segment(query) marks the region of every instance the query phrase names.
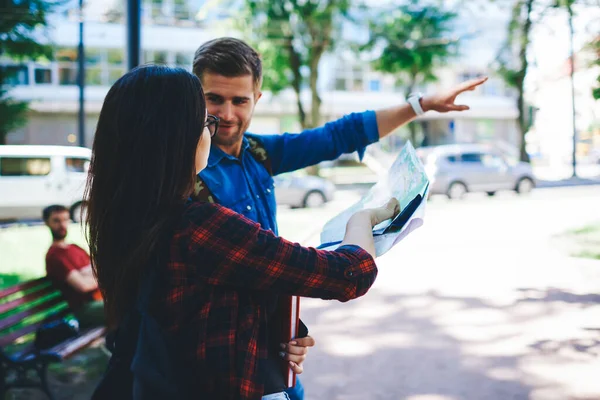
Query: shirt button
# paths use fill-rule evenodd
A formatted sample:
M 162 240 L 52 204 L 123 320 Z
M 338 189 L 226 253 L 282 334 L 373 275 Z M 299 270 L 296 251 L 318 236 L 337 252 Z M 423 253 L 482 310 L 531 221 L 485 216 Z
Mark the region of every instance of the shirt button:
M 353 278 L 354 276 L 354 272 L 351 270 L 349 269 L 345 271 L 344 274 L 346 278 Z
M 253 208 L 249 205 L 247 207 L 248 212 L 249 211 Z
M 271 190 L 269 189 L 267 189 L 267 193 L 271 193 Z
M 261 197 L 258 195 L 256 195 L 256 198 L 259 199 Z

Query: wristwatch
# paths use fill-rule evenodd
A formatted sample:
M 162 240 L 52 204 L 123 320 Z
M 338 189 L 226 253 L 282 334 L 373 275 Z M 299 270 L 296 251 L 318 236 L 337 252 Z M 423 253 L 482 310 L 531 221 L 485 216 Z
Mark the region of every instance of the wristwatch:
M 411 93 L 407 98 L 407 102 L 410 104 L 417 116 L 423 115 L 424 111 L 420 103 L 420 100 L 425 96 L 421 93 L 419 92 L 415 93 Z

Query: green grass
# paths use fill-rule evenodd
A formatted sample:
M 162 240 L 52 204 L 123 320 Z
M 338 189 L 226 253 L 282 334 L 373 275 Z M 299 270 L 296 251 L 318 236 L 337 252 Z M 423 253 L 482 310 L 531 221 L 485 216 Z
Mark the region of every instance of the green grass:
M 569 231 L 566 235 L 567 238 L 574 243 L 573 248 L 575 248 L 571 252 L 573 256 L 598 260 L 600 260 L 600 223 L 595 223 L 573 230 Z
M 600 224 L 596 225 L 591 225 L 580 228 L 575 229 L 570 231 L 569 233 L 575 235 L 579 235 L 596 234 L 596 233 L 600 234 Z
M 0 288 L 10 286 L 22 281 L 40 277 L 45 275 L 45 255 L 52 242 L 51 236 L 47 226 L 18 226 L 0 229 Z M 87 250 L 87 245 L 80 225 L 76 224 L 72 224 L 69 229 L 68 241 L 77 244 Z
M 0 288 L 10 286 L 22 281 L 40 277 L 45 275 L 45 255 L 52 241 L 48 228 L 44 226 L 17 226 L 9 228 L 0 229 Z M 106 367 L 108 357 L 98 348 L 88 348 L 63 363 L 54 364 L 49 367 L 49 378 L 53 392 L 60 398 L 89 398 Z M 66 303 L 60 303 L 50 309 L 27 318 L 15 325 L 1 332 L 3 335 L 20 329 L 29 324 L 33 324 L 52 313 L 57 312 L 66 307 Z M 79 245 L 87 250 L 84 236 L 79 225 L 72 224 L 69 229 L 68 241 Z M 46 398 L 39 395 L 37 390 L 29 389 L 17 389 L 5 398 Z M 10 351 L 27 345 L 34 338 L 35 332 L 20 338 L 16 344 L 8 349 Z M 5 314 L 3 318 L 13 313 L 22 311 L 50 298 L 57 294 L 50 294 L 42 299 L 23 307 Z M 23 296 L 24 292 L 19 292 L 16 296 Z

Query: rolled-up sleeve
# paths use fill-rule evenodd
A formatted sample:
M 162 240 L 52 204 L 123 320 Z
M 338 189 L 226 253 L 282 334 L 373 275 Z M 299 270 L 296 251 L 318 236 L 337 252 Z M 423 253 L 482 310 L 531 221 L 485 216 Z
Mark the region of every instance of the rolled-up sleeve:
M 204 204 L 192 209 L 190 217 L 191 222 L 187 230 L 180 233 L 189 237 L 184 248 L 179 250 L 186 253 L 181 259 L 187 260 L 180 266 L 193 275 L 193 279 L 198 279 L 212 285 L 223 285 L 249 289 L 270 291 L 282 294 L 346 301 L 364 295 L 372 285 L 377 275 L 377 269 L 374 259 L 364 250 L 357 246 L 343 246 L 334 251 L 324 251 L 305 247 L 276 236 L 270 231 L 261 229 L 259 225 L 228 209 L 214 204 Z
M 376 114 L 373 110 L 361 113 L 352 113 L 318 128 L 306 130 L 298 134 L 287 133 L 280 135 L 256 135 L 263 143 L 269 157 L 274 174 L 279 174 L 303 168 L 324 161 L 333 160 L 346 153 L 357 151 L 361 160 L 367 146 L 379 140 L 379 133 L 376 118 Z

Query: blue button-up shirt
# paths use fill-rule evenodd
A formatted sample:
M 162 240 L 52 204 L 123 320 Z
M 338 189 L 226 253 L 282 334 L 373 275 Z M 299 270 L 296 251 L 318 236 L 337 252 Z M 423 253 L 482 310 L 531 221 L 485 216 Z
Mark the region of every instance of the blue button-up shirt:
M 334 160 L 342 154 L 357 151 L 361 160 L 367 145 L 378 141 L 379 137 L 375 112 L 369 111 L 362 113 L 354 113 L 315 129 L 306 130 L 299 134 L 263 135 L 245 134 L 239 159 L 227 154 L 213 144 L 211 148 L 207 167 L 201 172 L 200 176 L 214 197 L 216 202 L 237 212 L 258 223 L 265 229 L 278 233 L 276 218 L 276 205 L 273 180 L 263 164 L 256 160 L 248 150 L 249 146 L 246 136 L 254 137 L 263 144 L 267 152 L 274 175 L 296 170 L 328 160 Z

